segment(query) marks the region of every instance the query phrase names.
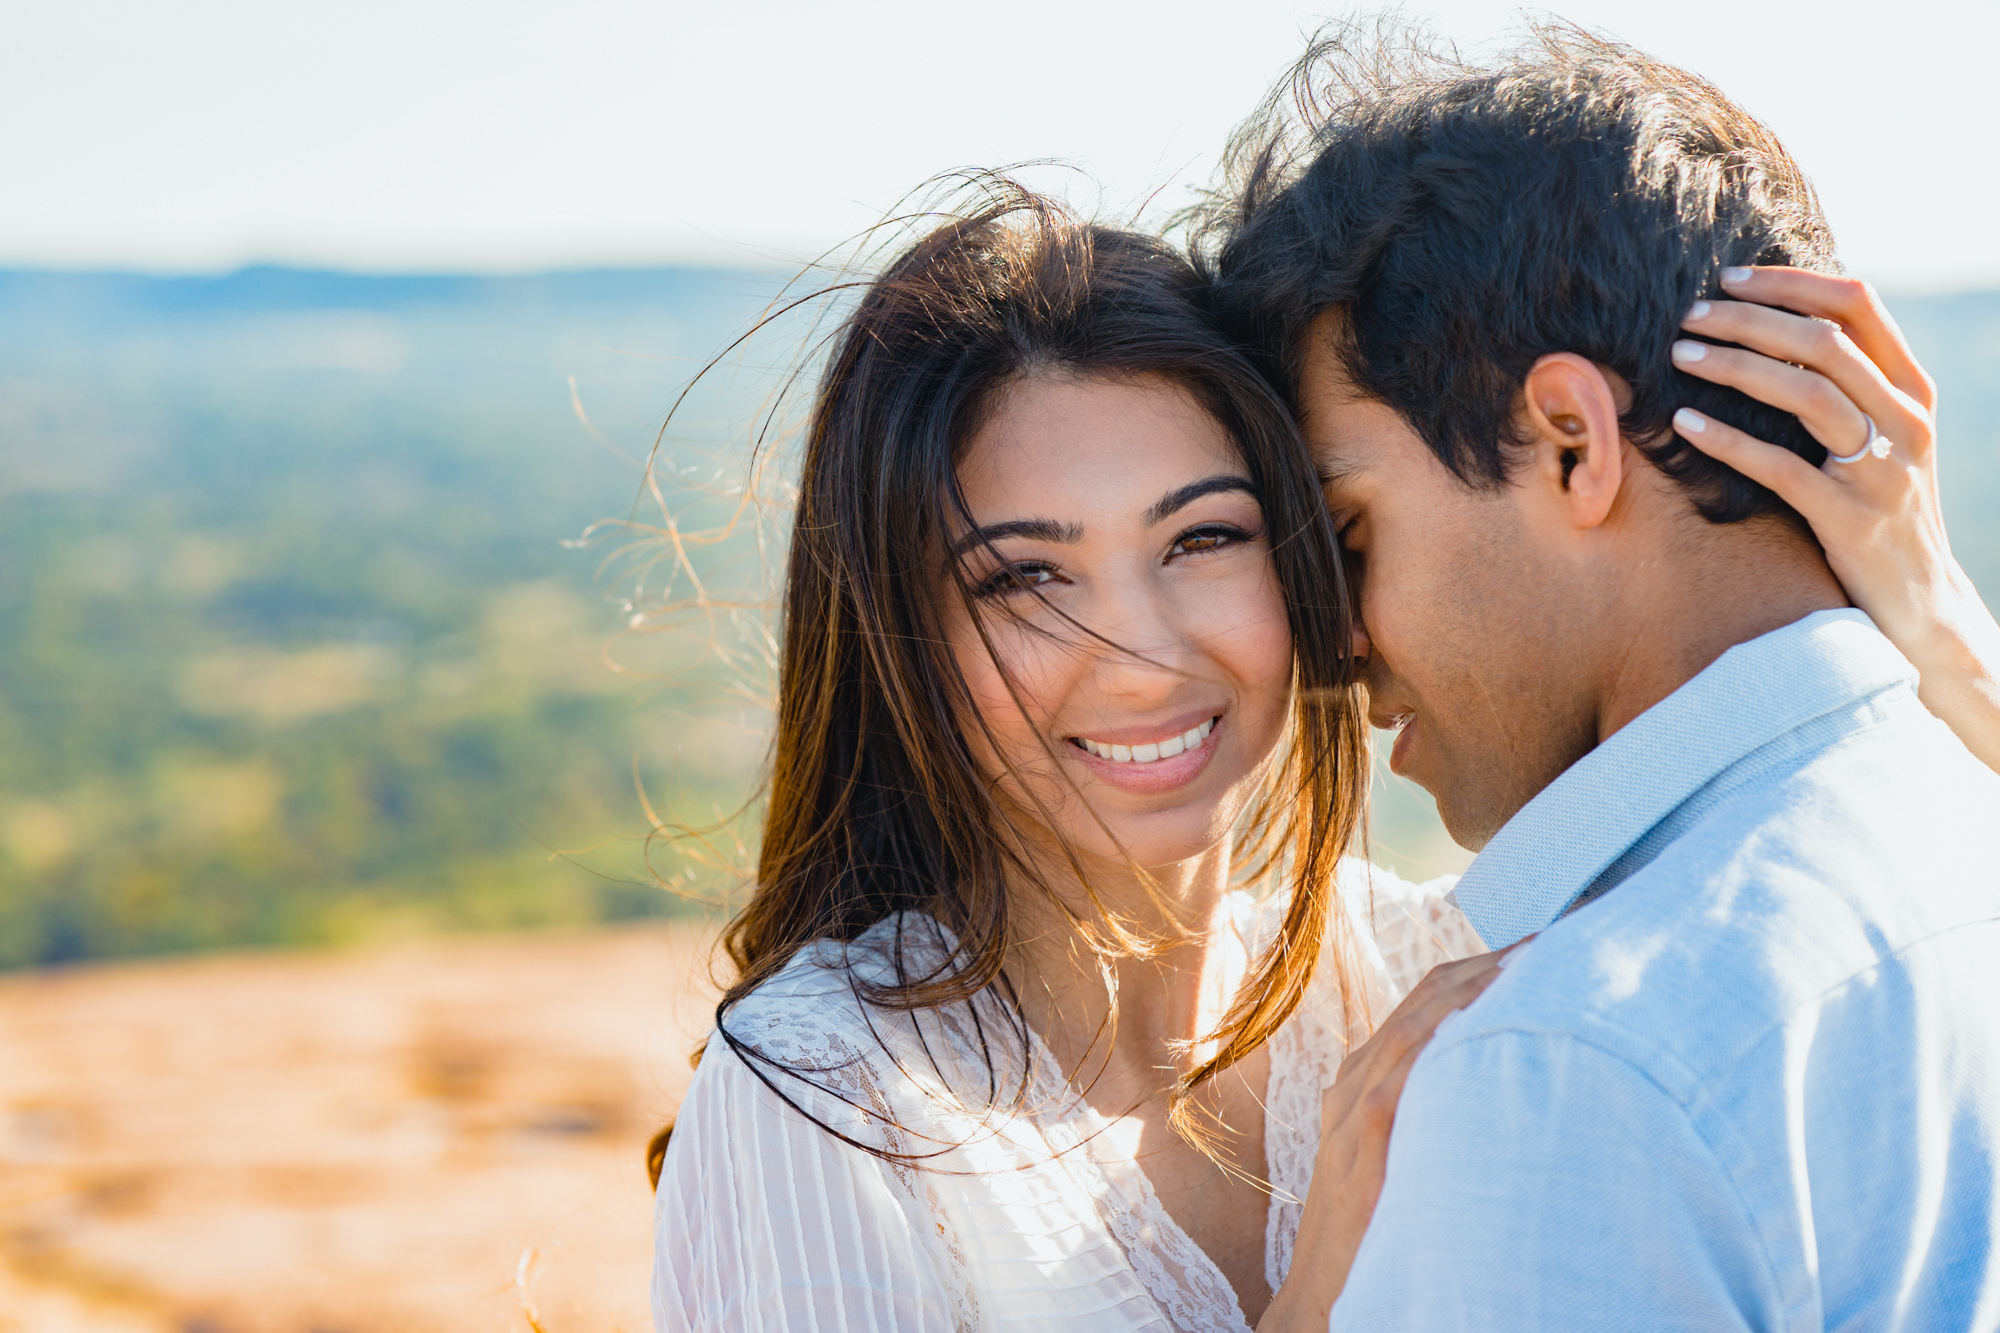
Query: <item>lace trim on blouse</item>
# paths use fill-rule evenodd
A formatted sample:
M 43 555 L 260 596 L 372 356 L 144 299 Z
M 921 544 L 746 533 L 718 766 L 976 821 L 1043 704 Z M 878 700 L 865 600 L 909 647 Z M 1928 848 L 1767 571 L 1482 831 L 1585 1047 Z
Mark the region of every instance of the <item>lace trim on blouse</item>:
M 1169 1326 L 1183 1333 L 1250 1333 L 1232 1286 L 1168 1212 L 1139 1164 L 1112 1151 L 1109 1123 L 1068 1084 L 1052 1055 L 991 991 L 957 1005 L 910 1014 L 876 1009 L 859 1001 L 857 978 L 886 979 L 900 949 L 905 968 L 932 966 L 949 957 L 951 940 L 934 921 L 906 918 L 883 923 L 847 947 L 825 944 L 808 949 L 735 1011 L 730 1033 L 753 1051 L 768 1080 L 853 1137 L 885 1150 L 885 1178 L 932 1243 L 956 1330 L 982 1327 L 982 1276 L 964 1241 L 988 1227 L 961 1236 L 969 1208 L 1048 1206 L 1083 1198 Z M 1334 968 L 1317 974 L 1305 1003 L 1272 1037 L 1266 1097 L 1266 1172 L 1272 1191 L 1266 1226 L 1265 1275 L 1274 1292 L 1289 1270 L 1318 1144 L 1321 1094 L 1333 1081 L 1347 1049 L 1345 1016 Z M 1447 896 L 1448 880 L 1415 886 L 1358 861 L 1343 862 L 1339 889 L 1355 934 L 1357 1000 L 1378 1020 L 1436 963 L 1485 948 Z M 1266 943 L 1281 919 L 1282 903 L 1242 899 L 1238 925 L 1254 948 Z M 663 1234 L 660 1265 L 673 1263 Z M 1035 1187 L 1036 1173 L 1057 1172 Z

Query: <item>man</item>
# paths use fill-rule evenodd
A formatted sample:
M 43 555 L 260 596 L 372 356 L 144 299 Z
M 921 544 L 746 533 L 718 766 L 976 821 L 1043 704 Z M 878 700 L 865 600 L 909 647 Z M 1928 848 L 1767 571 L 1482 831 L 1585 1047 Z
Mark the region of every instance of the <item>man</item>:
M 1331 1320 L 1335 1329 L 1993 1329 L 2000 1326 L 2000 873 L 1993 856 L 2000 781 L 1922 707 L 1910 665 L 1847 599 L 1797 514 L 1675 433 L 1738 428 L 1819 462 L 1835 439 L 1854 466 L 1878 465 L 1895 432 L 1814 390 L 1808 322 L 1720 297 L 1736 292 L 1808 311 L 1826 296 L 1832 241 L 1805 178 L 1769 132 L 1695 77 L 1573 32 L 1543 32 L 1530 54 L 1490 70 L 1412 55 L 1368 68 L 1334 44 L 1305 66 L 1333 71 L 1304 142 L 1270 116 L 1237 140 L 1240 192 L 1210 215 L 1205 239 L 1221 302 L 1289 384 L 1357 572 L 1373 721 L 1398 730 L 1392 765 L 1430 790 L 1451 833 L 1481 853 L 1456 890 L 1459 904 L 1494 948 L 1537 934 L 1483 999 L 1439 1028 L 1404 1089 L 1380 1203 Z M 1876 412 L 1886 423 L 1928 421 L 1891 385 Z M 1728 385 L 1740 383 L 1805 415 L 1765 408 Z

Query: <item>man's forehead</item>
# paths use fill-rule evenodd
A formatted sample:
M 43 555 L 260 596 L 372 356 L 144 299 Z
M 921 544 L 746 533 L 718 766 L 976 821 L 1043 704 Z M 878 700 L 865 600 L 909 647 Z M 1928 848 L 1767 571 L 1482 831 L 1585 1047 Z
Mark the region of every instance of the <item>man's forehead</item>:
M 1352 452 L 1345 437 L 1354 435 L 1358 417 L 1373 416 L 1363 409 L 1378 402 L 1360 390 L 1351 376 L 1343 350 L 1346 325 L 1344 308 L 1336 306 L 1321 313 L 1304 329 L 1299 346 L 1296 401 L 1301 429 L 1317 454 Z
M 1323 311 L 1306 325 L 1300 336 L 1296 361 L 1299 377 L 1299 396 L 1303 408 L 1310 411 L 1310 400 L 1324 397 L 1339 399 L 1357 395 L 1344 353 L 1348 330 L 1346 307 L 1337 305 Z
M 1330 448 L 1315 451 L 1317 470 L 1322 486 L 1328 489 L 1346 488 L 1365 478 L 1372 470 L 1373 460 L 1360 451 Z
M 1409 428 L 1400 415 L 1382 402 L 1351 392 L 1325 392 L 1300 399 L 1300 433 L 1310 448 L 1323 483 L 1331 485 L 1350 481 L 1383 463 L 1385 451 L 1394 451 Z

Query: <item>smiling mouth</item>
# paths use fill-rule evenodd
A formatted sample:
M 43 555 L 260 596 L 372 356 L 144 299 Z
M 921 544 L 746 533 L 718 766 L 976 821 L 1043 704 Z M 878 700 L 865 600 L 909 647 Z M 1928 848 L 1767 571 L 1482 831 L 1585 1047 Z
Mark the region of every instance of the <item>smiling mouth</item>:
M 1116 744 L 1079 736 L 1070 738 L 1072 744 L 1100 758 L 1122 764 L 1144 765 L 1177 756 L 1202 744 L 1211 732 L 1219 719 L 1217 715 L 1184 732 L 1139 745 Z

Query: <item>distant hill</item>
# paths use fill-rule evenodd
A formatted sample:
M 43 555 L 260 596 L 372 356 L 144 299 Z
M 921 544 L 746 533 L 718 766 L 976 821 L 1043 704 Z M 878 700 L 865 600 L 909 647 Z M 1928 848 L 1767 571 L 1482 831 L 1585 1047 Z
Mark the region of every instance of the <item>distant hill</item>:
M 0 965 L 229 944 L 313 940 L 444 926 L 519 924 L 653 914 L 673 904 L 642 872 L 634 752 L 657 801 L 679 791 L 700 815 L 735 802 L 758 748 L 754 718 L 741 739 L 727 734 L 726 680 L 688 650 L 668 683 L 617 677 L 598 658 L 621 624 L 617 590 L 596 575 L 606 548 L 564 549 L 595 520 L 633 512 L 642 458 L 683 380 L 752 319 L 776 284 L 766 275 L 676 270 L 489 278 L 372 277 L 256 268 L 218 279 L 0 273 Z M 696 400 L 674 445 L 696 458 L 720 454 L 765 382 L 755 371 Z M 584 870 L 549 851 L 583 848 Z
M 563 546 L 597 519 L 643 514 L 638 464 L 692 370 L 748 327 L 779 283 L 769 274 L 670 269 L 496 277 L 383 277 L 261 268 L 217 278 L 0 272 L 0 966 L 224 945 L 332 940 L 411 930 L 619 918 L 674 910 L 648 871 L 635 766 L 662 816 L 708 819 L 737 801 L 762 750 L 756 709 L 703 636 L 622 640 L 630 578 L 599 572 L 616 533 L 583 550 Z M 1946 480 L 1956 543 L 1983 587 L 2000 592 L 2000 294 L 1898 302 L 1897 313 L 1945 392 Z M 745 424 L 797 348 L 792 329 L 769 335 L 689 401 L 665 447 L 670 475 L 699 518 L 698 482 L 741 464 Z M 1383 853 L 1415 870 L 1449 860 L 1422 800 L 1391 792 L 1377 829 Z M 656 846 L 651 870 L 707 883 L 702 858 Z M 752 548 L 736 542 L 716 577 L 754 585 Z M 661 678 L 614 674 L 605 650 Z
M 1919 358 L 1937 381 L 1940 390 L 1941 478 L 1955 550 L 1990 602 L 2000 599 L 2000 291 L 1890 302 Z

